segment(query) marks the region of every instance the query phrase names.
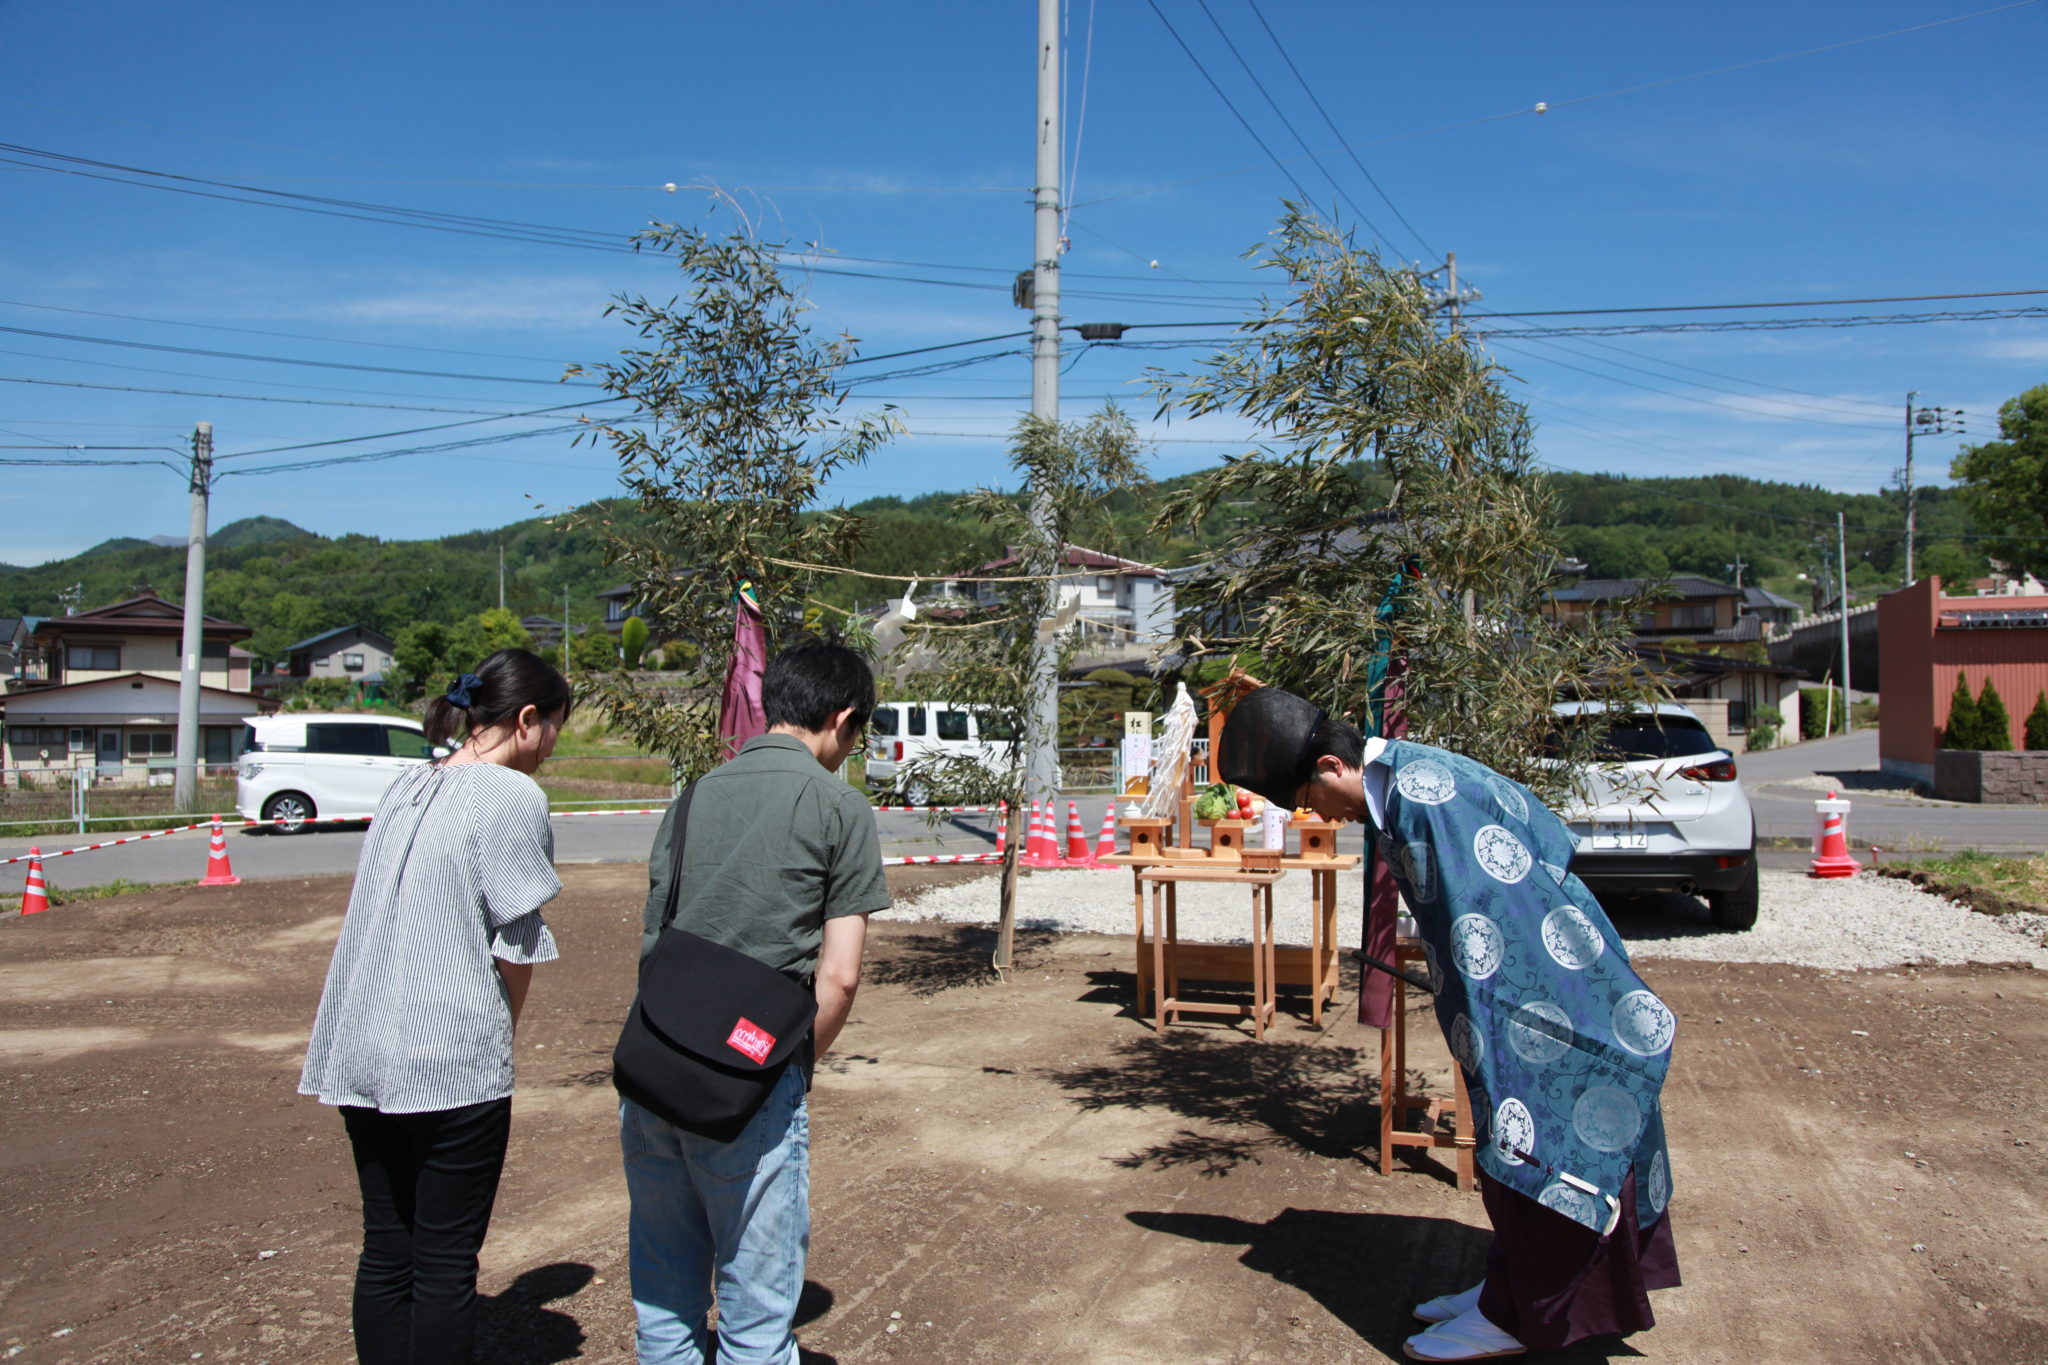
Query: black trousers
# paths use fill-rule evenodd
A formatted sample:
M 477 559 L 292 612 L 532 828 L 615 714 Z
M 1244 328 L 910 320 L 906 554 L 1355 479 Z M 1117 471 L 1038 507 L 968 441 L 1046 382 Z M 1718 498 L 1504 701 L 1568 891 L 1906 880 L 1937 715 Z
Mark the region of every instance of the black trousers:
M 344 1105 L 341 1112 L 353 1149 L 362 1196 L 364 1239 L 356 1277 L 352 1312 L 357 1356 L 362 1365 L 463 1365 L 471 1360 L 475 1331 L 478 1254 L 486 1234 L 507 1149 L 511 1100 L 506 1098 L 451 1110 L 398 1115 Z

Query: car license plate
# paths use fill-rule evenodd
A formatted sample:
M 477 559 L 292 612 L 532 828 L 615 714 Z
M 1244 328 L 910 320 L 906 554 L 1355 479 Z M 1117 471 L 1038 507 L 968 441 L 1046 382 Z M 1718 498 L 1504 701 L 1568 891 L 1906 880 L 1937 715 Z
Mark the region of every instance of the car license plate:
M 1594 822 L 1590 834 L 1581 837 L 1580 847 L 1593 850 L 1642 849 L 1647 846 L 1647 832 L 1643 826 L 1626 823 Z

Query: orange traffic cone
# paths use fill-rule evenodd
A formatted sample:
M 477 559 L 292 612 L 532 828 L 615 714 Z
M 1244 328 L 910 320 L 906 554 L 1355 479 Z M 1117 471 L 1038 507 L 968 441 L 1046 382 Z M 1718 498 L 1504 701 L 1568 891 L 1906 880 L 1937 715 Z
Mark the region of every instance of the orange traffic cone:
M 1117 852 L 1116 833 L 1116 810 L 1114 800 L 1108 803 L 1094 856 L 1097 866 L 1101 865 L 1103 860 L 1115 856 Z
M 202 886 L 238 885 L 241 879 L 233 873 L 225 842 L 222 820 L 216 815 L 213 819 L 209 847 L 206 874 L 198 884 Z
M 1032 803 L 1025 856 L 1022 860 L 1023 865 L 1035 868 L 1055 868 L 1061 866 L 1056 844 L 1052 831 L 1052 821 L 1049 810 L 1043 812 L 1035 799 Z
M 995 828 L 995 850 L 998 855 L 1005 854 L 1007 847 L 1007 834 L 1008 806 L 1007 801 L 999 802 L 998 817 Z
M 1092 851 L 1087 841 L 1078 811 L 1077 803 L 1069 801 L 1064 865 L 1072 866 L 1093 867 L 1094 863 Z
M 1826 798 L 1815 802 L 1816 818 L 1815 855 L 1811 863 L 1810 876 L 1817 878 L 1848 878 L 1861 870 L 1861 866 L 1848 852 L 1846 836 L 1846 816 L 1852 805 L 1848 800 L 1838 800 L 1836 792 L 1830 791 Z
M 39 847 L 32 847 L 30 851 L 21 913 L 25 915 L 47 911 L 49 906 Z

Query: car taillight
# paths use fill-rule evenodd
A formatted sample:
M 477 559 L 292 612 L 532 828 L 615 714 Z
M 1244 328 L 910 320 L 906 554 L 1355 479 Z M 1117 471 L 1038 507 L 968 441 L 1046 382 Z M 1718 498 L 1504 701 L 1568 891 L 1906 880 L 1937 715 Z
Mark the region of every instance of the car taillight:
M 1733 758 L 1728 758 L 1701 765 L 1688 766 L 1680 769 L 1678 775 L 1694 781 L 1709 782 L 1731 782 L 1737 780 L 1737 769 Z
M 894 744 L 894 756 L 896 761 L 901 762 L 904 757 L 904 743 L 899 740 Z

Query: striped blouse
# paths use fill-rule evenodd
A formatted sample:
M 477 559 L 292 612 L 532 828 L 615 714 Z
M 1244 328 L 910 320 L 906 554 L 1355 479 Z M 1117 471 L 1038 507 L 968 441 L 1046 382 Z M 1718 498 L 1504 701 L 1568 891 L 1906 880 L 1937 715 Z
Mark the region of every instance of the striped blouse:
M 524 964 L 554 960 L 558 949 L 538 910 L 559 893 L 547 799 L 532 778 L 499 764 L 473 763 L 450 767 L 424 764 L 399 776 L 378 804 L 317 1013 L 299 1090 L 328 1104 L 367 1107 L 393 1114 L 445 1110 L 502 1098 L 513 1089 L 512 1020 L 508 997 L 492 959 Z

